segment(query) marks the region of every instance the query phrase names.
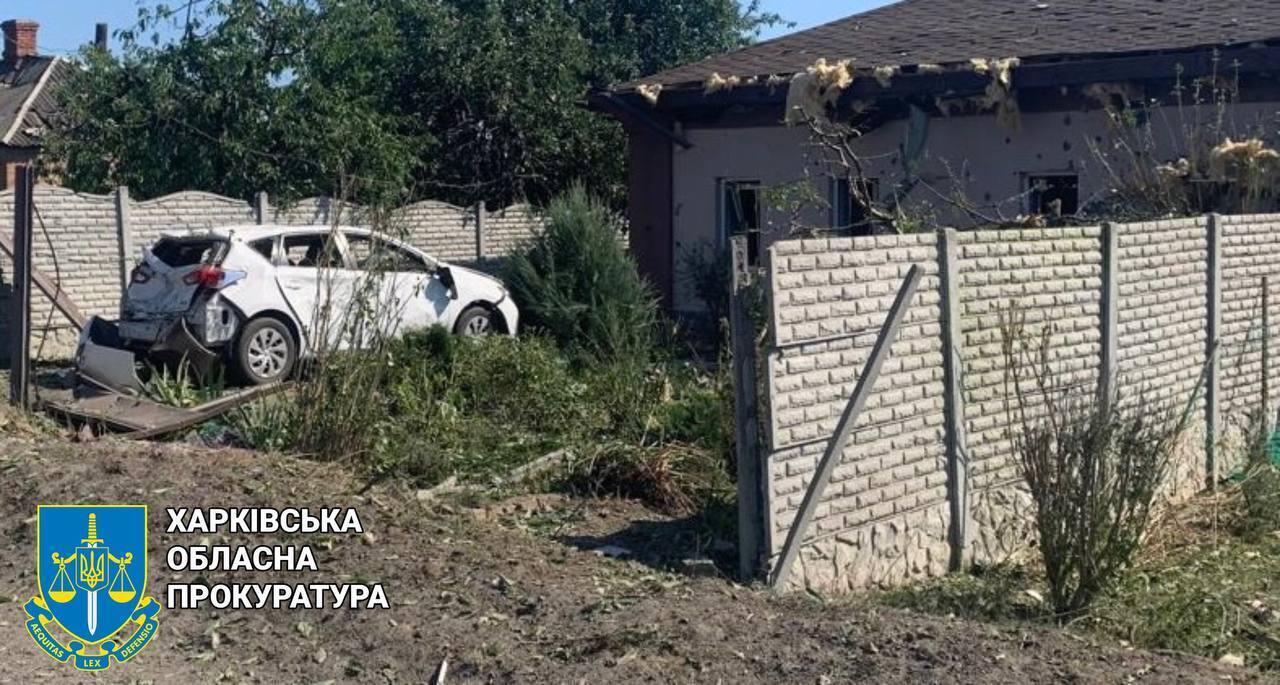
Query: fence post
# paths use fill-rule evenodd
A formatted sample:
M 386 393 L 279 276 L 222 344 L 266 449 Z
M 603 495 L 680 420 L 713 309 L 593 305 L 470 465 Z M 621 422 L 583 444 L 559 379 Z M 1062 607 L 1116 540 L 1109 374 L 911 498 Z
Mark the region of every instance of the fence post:
M 1207 277 L 1207 312 L 1206 359 L 1207 375 L 1205 387 L 1206 415 L 1205 446 L 1205 460 L 1207 488 L 1215 491 L 1219 482 L 1218 473 L 1217 446 L 1219 437 L 1220 417 L 1220 363 L 1216 348 L 1219 341 L 1221 321 L 1221 216 L 1215 213 L 1207 215 L 1207 250 L 1208 254 Z
M 1101 305 L 1100 309 L 1101 325 L 1101 362 L 1098 388 L 1100 401 L 1109 403 L 1116 396 L 1118 380 L 1118 339 L 1119 283 L 1120 273 L 1118 251 L 1118 238 L 1116 226 L 1110 222 L 1104 222 L 1101 227 Z
M 119 186 L 115 194 L 115 199 L 117 242 L 119 251 L 119 279 L 120 287 L 119 294 L 120 312 L 123 316 L 123 309 L 124 295 L 129 285 L 134 255 L 130 211 L 130 198 L 128 186 Z
M 263 225 L 267 223 L 270 211 L 269 196 L 266 191 L 258 191 L 254 197 L 254 212 L 257 225 Z
M 17 167 L 14 224 L 13 279 L 10 317 L 10 404 L 25 410 L 29 405 L 30 341 L 31 333 L 31 308 L 32 242 L 35 180 L 34 167 L 27 165 Z
M 483 261 L 486 256 L 485 233 L 487 216 L 484 201 L 478 201 L 475 205 L 474 209 L 475 219 L 475 239 L 476 261 Z
M 948 496 L 950 507 L 949 541 L 951 548 L 950 569 L 956 571 L 963 569 L 967 557 L 969 510 L 969 474 L 963 388 L 962 333 L 960 329 L 961 305 L 959 294 L 959 259 L 956 230 L 952 229 L 941 229 L 937 232 L 942 313 L 942 335 L 944 370 L 944 399 Z
M 755 575 L 762 543 L 762 516 L 760 466 L 758 440 L 758 408 L 755 339 L 755 332 L 749 312 L 750 306 L 749 297 L 754 275 L 749 264 L 747 236 L 733 236 L 731 240 L 731 267 L 730 318 L 734 388 L 734 416 L 736 461 L 738 485 L 738 525 L 739 577 L 745 584 Z
M 1270 364 L 1270 351 L 1269 347 L 1270 333 L 1269 300 L 1269 277 L 1264 275 L 1261 279 L 1261 324 L 1263 333 L 1261 343 L 1262 387 L 1262 420 L 1265 426 L 1266 436 L 1268 441 L 1273 427 L 1270 422 L 1270 411 L 1271 399 L 1269 374 Z

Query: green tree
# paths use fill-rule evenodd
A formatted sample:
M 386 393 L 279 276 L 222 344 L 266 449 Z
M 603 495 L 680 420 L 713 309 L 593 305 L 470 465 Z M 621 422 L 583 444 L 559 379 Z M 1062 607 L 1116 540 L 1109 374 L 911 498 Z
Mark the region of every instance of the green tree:
M 68 186 L 97 193 L 123 183 L 145 197 L 194 187 L 244 198 L 261 189 L 283 198 L 338 192 L 379 203 L 427 196 L 466 205 L 478 200 L 545 202 L 579 179 L 595 194 L 617 201 L 623 196 L 625 142 L 619 126 L 581 107 L 587 91 L 745 43 L 763 25 L 778 20 L 752 5 L 743 10 L 732 0 L 210 0 L 143 9 L 137 27 L 120 33 L 124 47 L 120 57 L 91 52 L 61 91 L 65 114 L 51 132 L 47 160 L 62 167 Z M 165 26 L 176 27 L 180 37 L 169 42 L 161 38 Z

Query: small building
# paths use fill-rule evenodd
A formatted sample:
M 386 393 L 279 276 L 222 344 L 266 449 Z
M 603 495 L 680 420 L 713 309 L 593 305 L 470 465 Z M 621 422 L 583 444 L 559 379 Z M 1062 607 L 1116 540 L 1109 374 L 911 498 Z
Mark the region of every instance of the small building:
M 58 56 L 40 55 L 38 39 L 39 23 L 26 20 L 9 20 L 0 23 L 0 32 L 3 36 L 3 50 L 0 65 L 0 192 L 14 186 L 16 169 L 19 165 L 34 163 L 39 154 L 42 136 L 57 108 L 54 92 L 59 83 L 65 79 L 71 67 L 70 63 Z
M 629 212 L 632 250 L 669 310 L 694 313 L 703 309 L 690 265 L 703 253 L 722 250 L 732 234 L 749 234 L 754 259 L 773 241 L 805 227 L 857 233 L 876 228 L 850 188 L 850 175 L 832 167 L 809 126 L 784 123 L 798 98 L 793 88 L 847 69 L 847 79 L 818 94 L 832 120 L 846 122 L 862 134 L 852 145 L 864 170 L 855 177 L 864 195 L 897 212 L 921 218 L 921 227 L 986 225 L 1044 216 L 1069 217 L 1106 204 L 1123 184 L 1204 164 L 1198 144 L 1218 145 L 1230 138 L 1254 140 L 1266 152 L 1280 127 L 1280 3 L 1273 0 L 906 0 L 593 93 L 591 107 L 621 121 L 629 136 Z M 1208 129 L 1219 138 L 1207 142 L 1190 140 Z

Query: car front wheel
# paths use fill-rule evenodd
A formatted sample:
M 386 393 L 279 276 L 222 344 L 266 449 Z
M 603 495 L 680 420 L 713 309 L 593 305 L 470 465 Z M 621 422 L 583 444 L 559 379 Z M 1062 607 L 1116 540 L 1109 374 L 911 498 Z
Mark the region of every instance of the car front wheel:
M 482 306 L 472 306 L 465 310 L 459 317 L 455 326 L 455 332 L 459 335 L 465 337 L 485 337 L 500 332 L 501 325 L 492 311 Z
M 248 384 L 261 385 L 284 380 L 292 370 L 297 358 L 297 348 L 290 331 L 284 323 L 274 318 L 260 318 L 251 321 L 245 326 L 237 340 L 234 352 L 234 363 L 238 376 Z

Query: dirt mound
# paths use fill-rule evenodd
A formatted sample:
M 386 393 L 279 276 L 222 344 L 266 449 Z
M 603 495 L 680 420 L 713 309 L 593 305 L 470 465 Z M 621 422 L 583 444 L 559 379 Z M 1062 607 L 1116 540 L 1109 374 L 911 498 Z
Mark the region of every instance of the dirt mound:
M 447 657 L 450 682 L 966 682 L 1144 682 L 1161 683 L 1250 682 L 1260 676 L 1195 658 L 1103 648 L 1057 631 L 1005 628 L 848 605 L 831 606 L 803 597 L 781 599 L 716 578 L 675 575 L 638 560 L 612 560 L 571 541 L 608 539 L 609 529 L 637 522 L 661 531 L 664 521 L 627 503 L 606 503 L 602 515 L 562 518 L 552 536 L 512 528 L 492 519 L 557 506 L 554 501 L 477 517 L 455 506 L 426 509 L 410 493 L 383 486 L 368 488 L 339 467 L 249 453 L 134 444 L 9 443 L 0 443 L 0 603 L 2 682 L 31 682 L 50 676 L 62 682 L 425 682 Z M 37 503 L 141 502 L 151 505 L 149 594 L 161 599 L 169 582 L 199 582 L 194 573 L 176 574 L 163 567 L 165 550 L 179 539 L 166 533 L 165 507 L 357 506 L 368 535 L 292 541 L 313 543 L 321 573 L 297 581 L 383 582 L 392 607 L 385 611 L 162 611 L 159 637 L 135 660 L 94 678 L 54 664 L 23 635 L 21 605 L 35 592 L 32 559 Z M 285 536 L 226 537 L 231 544 L 279 544 Z M 210 582 L 243 582 L 256 577 L 254 573 L 225 573 Z

